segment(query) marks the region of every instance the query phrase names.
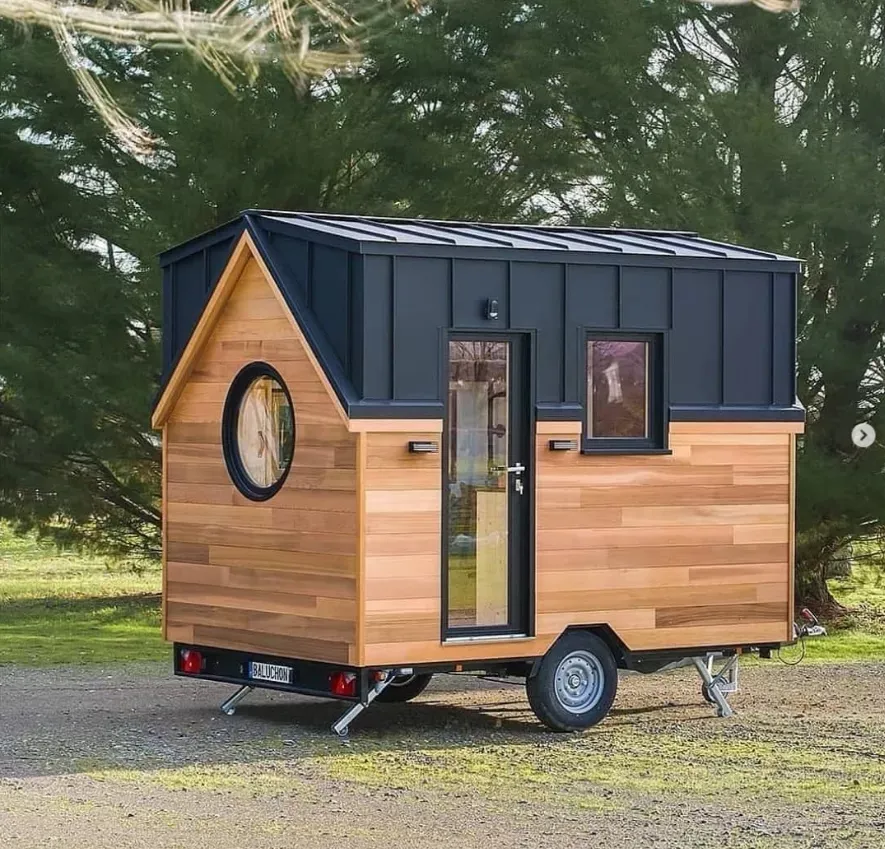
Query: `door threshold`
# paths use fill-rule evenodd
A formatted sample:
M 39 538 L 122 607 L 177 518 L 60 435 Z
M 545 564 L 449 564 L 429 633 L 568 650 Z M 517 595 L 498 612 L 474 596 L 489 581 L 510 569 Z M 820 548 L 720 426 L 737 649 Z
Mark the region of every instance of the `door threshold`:
M 476 635 L 455 637 L 448 637 L 442 641 L 442 645 L 453 644 L 487 642 L 522 641 L 534 639 L 529 635 L 523 633 L 521 634 Z

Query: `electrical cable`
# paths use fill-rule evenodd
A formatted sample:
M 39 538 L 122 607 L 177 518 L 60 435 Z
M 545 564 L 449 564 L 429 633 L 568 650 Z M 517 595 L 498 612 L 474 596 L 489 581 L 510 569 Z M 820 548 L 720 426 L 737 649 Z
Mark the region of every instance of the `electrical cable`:
M 800 648 L 800 652 L 798 658 L 794 660 L 786 660 L 781 655 L 781 647 L 777 648 L 775 655 L 778 660 L 785 665 L 790 666 L 795 666 L 800 664 L 805 658 L 807 649 L 806 644 L 806 639 L 804 635 L 800 633 L 798 636 L 798 641 Z

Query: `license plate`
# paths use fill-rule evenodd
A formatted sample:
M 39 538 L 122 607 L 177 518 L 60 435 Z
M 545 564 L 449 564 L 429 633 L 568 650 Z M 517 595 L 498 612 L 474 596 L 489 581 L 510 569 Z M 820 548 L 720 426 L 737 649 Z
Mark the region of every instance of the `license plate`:
M 249 678 L 253 680 L 258 680 L 276 683 L 292 684 L 292 668 L 287 666 L 270 664 L 258 662 L 249 662 Z

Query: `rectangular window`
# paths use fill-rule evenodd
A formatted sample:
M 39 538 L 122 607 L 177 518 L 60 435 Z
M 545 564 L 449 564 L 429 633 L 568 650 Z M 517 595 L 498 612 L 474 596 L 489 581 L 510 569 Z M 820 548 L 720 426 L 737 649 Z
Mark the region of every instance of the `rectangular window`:
M 584 450 L 637 450 L 662 449 L 664 428 L 663 393 L 659 336 L 589 334 L 586 343 L 586 414 L 584 438 Z

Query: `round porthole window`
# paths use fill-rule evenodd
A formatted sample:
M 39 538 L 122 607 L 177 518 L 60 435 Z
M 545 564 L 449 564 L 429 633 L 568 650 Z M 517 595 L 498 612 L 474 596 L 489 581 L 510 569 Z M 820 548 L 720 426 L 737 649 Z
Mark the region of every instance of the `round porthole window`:
M 222 436 L 224 455 L 231 478 L 241 493 L 254 500 L 265 500 L 278 491 L 286 479 L 293 456 L 295 437 L 294 411 L 290 395 L 279 373 L 268 364 L 255 362 L 245 367 L 236 376 L 229 390 L 223 415 Z

